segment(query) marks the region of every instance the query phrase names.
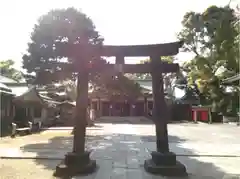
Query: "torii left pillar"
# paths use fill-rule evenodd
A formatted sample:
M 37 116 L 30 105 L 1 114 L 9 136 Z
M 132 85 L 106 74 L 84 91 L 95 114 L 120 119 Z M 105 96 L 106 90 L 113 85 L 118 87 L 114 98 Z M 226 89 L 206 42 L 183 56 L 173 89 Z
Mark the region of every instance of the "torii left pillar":
M 94 172 L 96 169 L 96 162 L 95 160 L 91 160 L 89 156 L 90 152 L 85 150 L 85 139 L 87 122 L 87 118 L 88 96 L 88 89 L 89 75 L 88 68 L 84 68 L 82 64 L 83 69 L 82 67 L 78 73 L 77 88 L 77 96 L 75 112 L 75 123 L 74 130 L 73 151 L 69 153 L 67 153 L 63 162 L 57 166 L 54 175 L 60 177 L 68 177 L 75 176 L 81 174 L 86 174 Z

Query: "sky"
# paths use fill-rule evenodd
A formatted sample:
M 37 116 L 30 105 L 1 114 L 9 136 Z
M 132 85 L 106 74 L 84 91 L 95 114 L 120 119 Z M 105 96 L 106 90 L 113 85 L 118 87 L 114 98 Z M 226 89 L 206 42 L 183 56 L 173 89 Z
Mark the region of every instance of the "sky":
M 23 53 L 26 52 L 27 47 L 33 27 L 39 17 L 52 9 L 61 8 L 74 7 L 81 10 L 91 18 L 96 26 L 97 29 L 104 38 L 105 40 L 104 44 L 113 45 L 126 45 L 149 44 L 172 42 L 177 40 L 176 35 L 181 29 L 181 22 L 182 18 L 187 11 L 194 11 L 201 12 L 211 5 L 216 5 L 223 6 L 228 4 L 229 0 L 150 0 L 66 0 L 43 0 L 39 1 L 29 0 L 11 0 L 5 1 L 1 0 L 0 5 L 1 8 L 0 13 L 1 26 L 0 31 L 1 36 L 0 51 L 0 60 L 12 59 L 16 62 L 15 67 L 19 69 L 21 68 L 22 59 L 21 58 Z M 177 57 L 180 62 L 191 59 L 192 54 L 180 53 Z M 232 0 L 231 4 L 233 5 L 240 4 L 240 0 Z M 138 63 L 136 59 L 132 60 L 128 59 L 125 63 Z

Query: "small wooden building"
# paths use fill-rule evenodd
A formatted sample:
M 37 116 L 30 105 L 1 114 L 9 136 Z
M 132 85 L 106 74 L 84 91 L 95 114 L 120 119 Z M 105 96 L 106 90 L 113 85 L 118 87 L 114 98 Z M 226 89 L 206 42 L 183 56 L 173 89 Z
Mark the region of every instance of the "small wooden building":
M 60 114 L 59 118 L 58 125 L 69 126 L 73 126 L 74 124 L 74 112 L 76 104 L 76 102 L 66 101 L 63 102 L 59 104 L 58 103 L 58 107 L 60 110 Z
M 0 124 L 1 122 L 0 129 L 0 136 L 3 136 L 7 134 L 9 130 L 9 127 L 13 119 L 13 108 L 12 99 L 14 98 L 14 94 L 13 94 L 11 89 L 4 84 L 2 83 L 0 83 L 0 89 L 1 107 L 1 115 Z
M 21 123 L 25 123 L 27 121 L 31 121 L 34 123 L 41 122 L 44 124 L 48 125 L 55 116 L 56 107 L 58 103 L 59 102 L 54 101 L 50 98 L 39 94 L 35 86 L 33 86 L 26 92 L 19 96 L 15 97 L 14 101 L 13 101 L 16 106 L 15 117 L 15 121 L 17 121 Z

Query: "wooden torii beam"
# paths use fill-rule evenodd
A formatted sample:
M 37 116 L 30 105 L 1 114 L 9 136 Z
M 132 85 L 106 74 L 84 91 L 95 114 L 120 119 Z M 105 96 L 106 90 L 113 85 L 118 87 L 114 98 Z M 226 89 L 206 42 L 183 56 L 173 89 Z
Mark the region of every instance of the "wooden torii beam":
M 124 64 L 124 62 L 118 62 L 118 60 L 116 64 L 106 64 L 97 66 L 93 66 L 93 67 L 88 69 L 89 73 L 96 72 L 102 73 L 104 70 L 114 69 L 118 67 L 118 66 L 122 68 L 124 73 L 150 73 L 152 67 L 150 63 L 148 64 Z M 161 66 L 162 70 L 161 73 L 166 73 L 175 72 L 179 71 L 179 65 L 176 63 L 170 64 L 166 62 L 163 61 L 159 58 L 156 64 L 155 64 L 159 69 Z M 79 71 L 79 67 L 66 63 L 54 63 L 56 64 L 51 63 L 50 65 L 45 64 L 41 65 L 40 64 L 41 68 L 45 68 L 46 70 L 46 67 L 50 69 L 51 68 L 54 66 L 56 67 L 60 67 L 61 68 L 67 72 L 77 72 Z M 62 70 L 58 70 L 60 75 L 62 72 Z M 58 73 L 58 72 L 54 72 L 54 73 Z M 84 66 L 83 69 L 85 69 Z
M 99 72 L 103 71 L 107 69 L 116 69 L 119 65 L 119 68 L 122 68 L 122 72 L 125 73 L 150 73 L 152 68 L 151 64 L 124 64 L 119 63 L 115 64 L 107 64 L 101 67 L 97 68 L 97 67 L 90 70 L 95 71 L 99 71 Z M 158 68 L 162 67 L 162 73 L 166 73 L 175 72 L 179 71 L 179 65 L 177 64 L 170 64 L 163 62 L 162 63 L 159 57 L 159 60 L 156 65 L 157 65 Z
M 119 46 L 105 45 L 101 46 L 85 45 L 76 44 L 74 45 L 62 44 L 58 45 L 59 50 L 60 48 L 61 53 L 68 57 L 76 58 L 76 53 L 79 59 L 79 64 L 77 65 L 74 64 L 74 69 L 71 64 L 65 63 L 60 63 L 58 62 L 54 64 L 57 66 L 62 66 L 66 67 L 71 71 L 77 72 L 81 67 L 84 69 L 82 58 L 86 59 L 90 57 L 98 56 L 107 57 L 116 57 L 116 64 L 123 64 L 122 68 L 124 69 L 124 73 L 149 73 L 151 70 L 151 64 L 125 64 L 124 57 L 150 57 L 153 53 L 155 56 L 159 56 L 158 63 L 154 64 L 162 67 L 162 73 L 175 72 L 179 70 L 178 64 L 169 64 L 165 62 L 161 62 L 160 56 L 171 56 L 175 55 L 179 52 L 179 48 L 182 46 L 183 42 L 173 42 L 171 43 L 159 44 L 141 45 Z M 106 64 L 98 66 L 88 70 L 97 71 L 101 71 L 107 69 L 113 69 L 115 65 L 111 64 Z M 55 62 L 51 62 L 51 65 L 49 63 L 49 68 Z M 46 68 L 48 64 L 42 64 Z
M 57 44 L 57 48 L 64 54 L 69 54 L 66 56 L 71 56 L 77 54 L 81 55 L 81 53 L 87 56 L 92 56 L 96 55 L 100 56 L 111 57 L 115 56 L 116 57 L 120 56 L 125 57 L 137 57 L 150 56 L 150 54 L 154 54 L 159 56 L 171 56 L 176 55 L 179 51 L 179 49 L 183 44 L 182 40 L 177 42 L 158 44 L 136 45 L 100 45 L 98 46 L 92 45 L 72 44 L 72 45 L 60 43 L 61 44 Z

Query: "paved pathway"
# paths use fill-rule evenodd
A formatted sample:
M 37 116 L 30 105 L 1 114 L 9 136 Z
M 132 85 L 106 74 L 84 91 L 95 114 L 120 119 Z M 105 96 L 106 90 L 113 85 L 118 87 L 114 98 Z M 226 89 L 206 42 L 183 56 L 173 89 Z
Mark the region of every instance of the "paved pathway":
M 229 179 L 240 175 L 240 128 L 233 126 L 200 125 L 188 124 L 171 124 L 169 127 L 169 140 L 171 150 L 178 154 L 178 159 L 186 165 L 189 174 L 189 178 L 204 179 L 222 178 Z M 155 149 L 154 125 L 137 125 L 119 124 L 115 125 L 107 124 L 101 124 L 102 127 L 87 130 L 87 148 L 93 149 L 92 156 L 100 166 L 99 170 L 95 174 L 84 177 L 76 177 L 74 178 L 94 179 L 127 178 L 152 179 L 164 177 L 151 175 L 145 172 L 143 168 L 143 163 L 145 159 L 149 158 L 149 151 Z M 5 139 L 0 142 L 0 156 L 31 157 L 62 159 L 67 151 L 71 151 L 72 143 L 72 136 L 69 135 L 70 131 L 46 131 L 39 135 L 34 135 L 15 138 L 17 139 Z M 34 160 L 35 165 L 44 167 L 44 172 L 48 173 L 45 178 L 52 178 L 51 174 L 59 160 Z M 3 163 L 0 162 L 0 173 L 6 173 L 6 168 L 15 165 L 8 160 L 2 159 Z M 28 163 L 29 167 L 33 167 L 33 163 Z M 15 170 L 21 166 L 15 166 L 14 169 Z M 35 171 L 40 173 L 40 168 Z

